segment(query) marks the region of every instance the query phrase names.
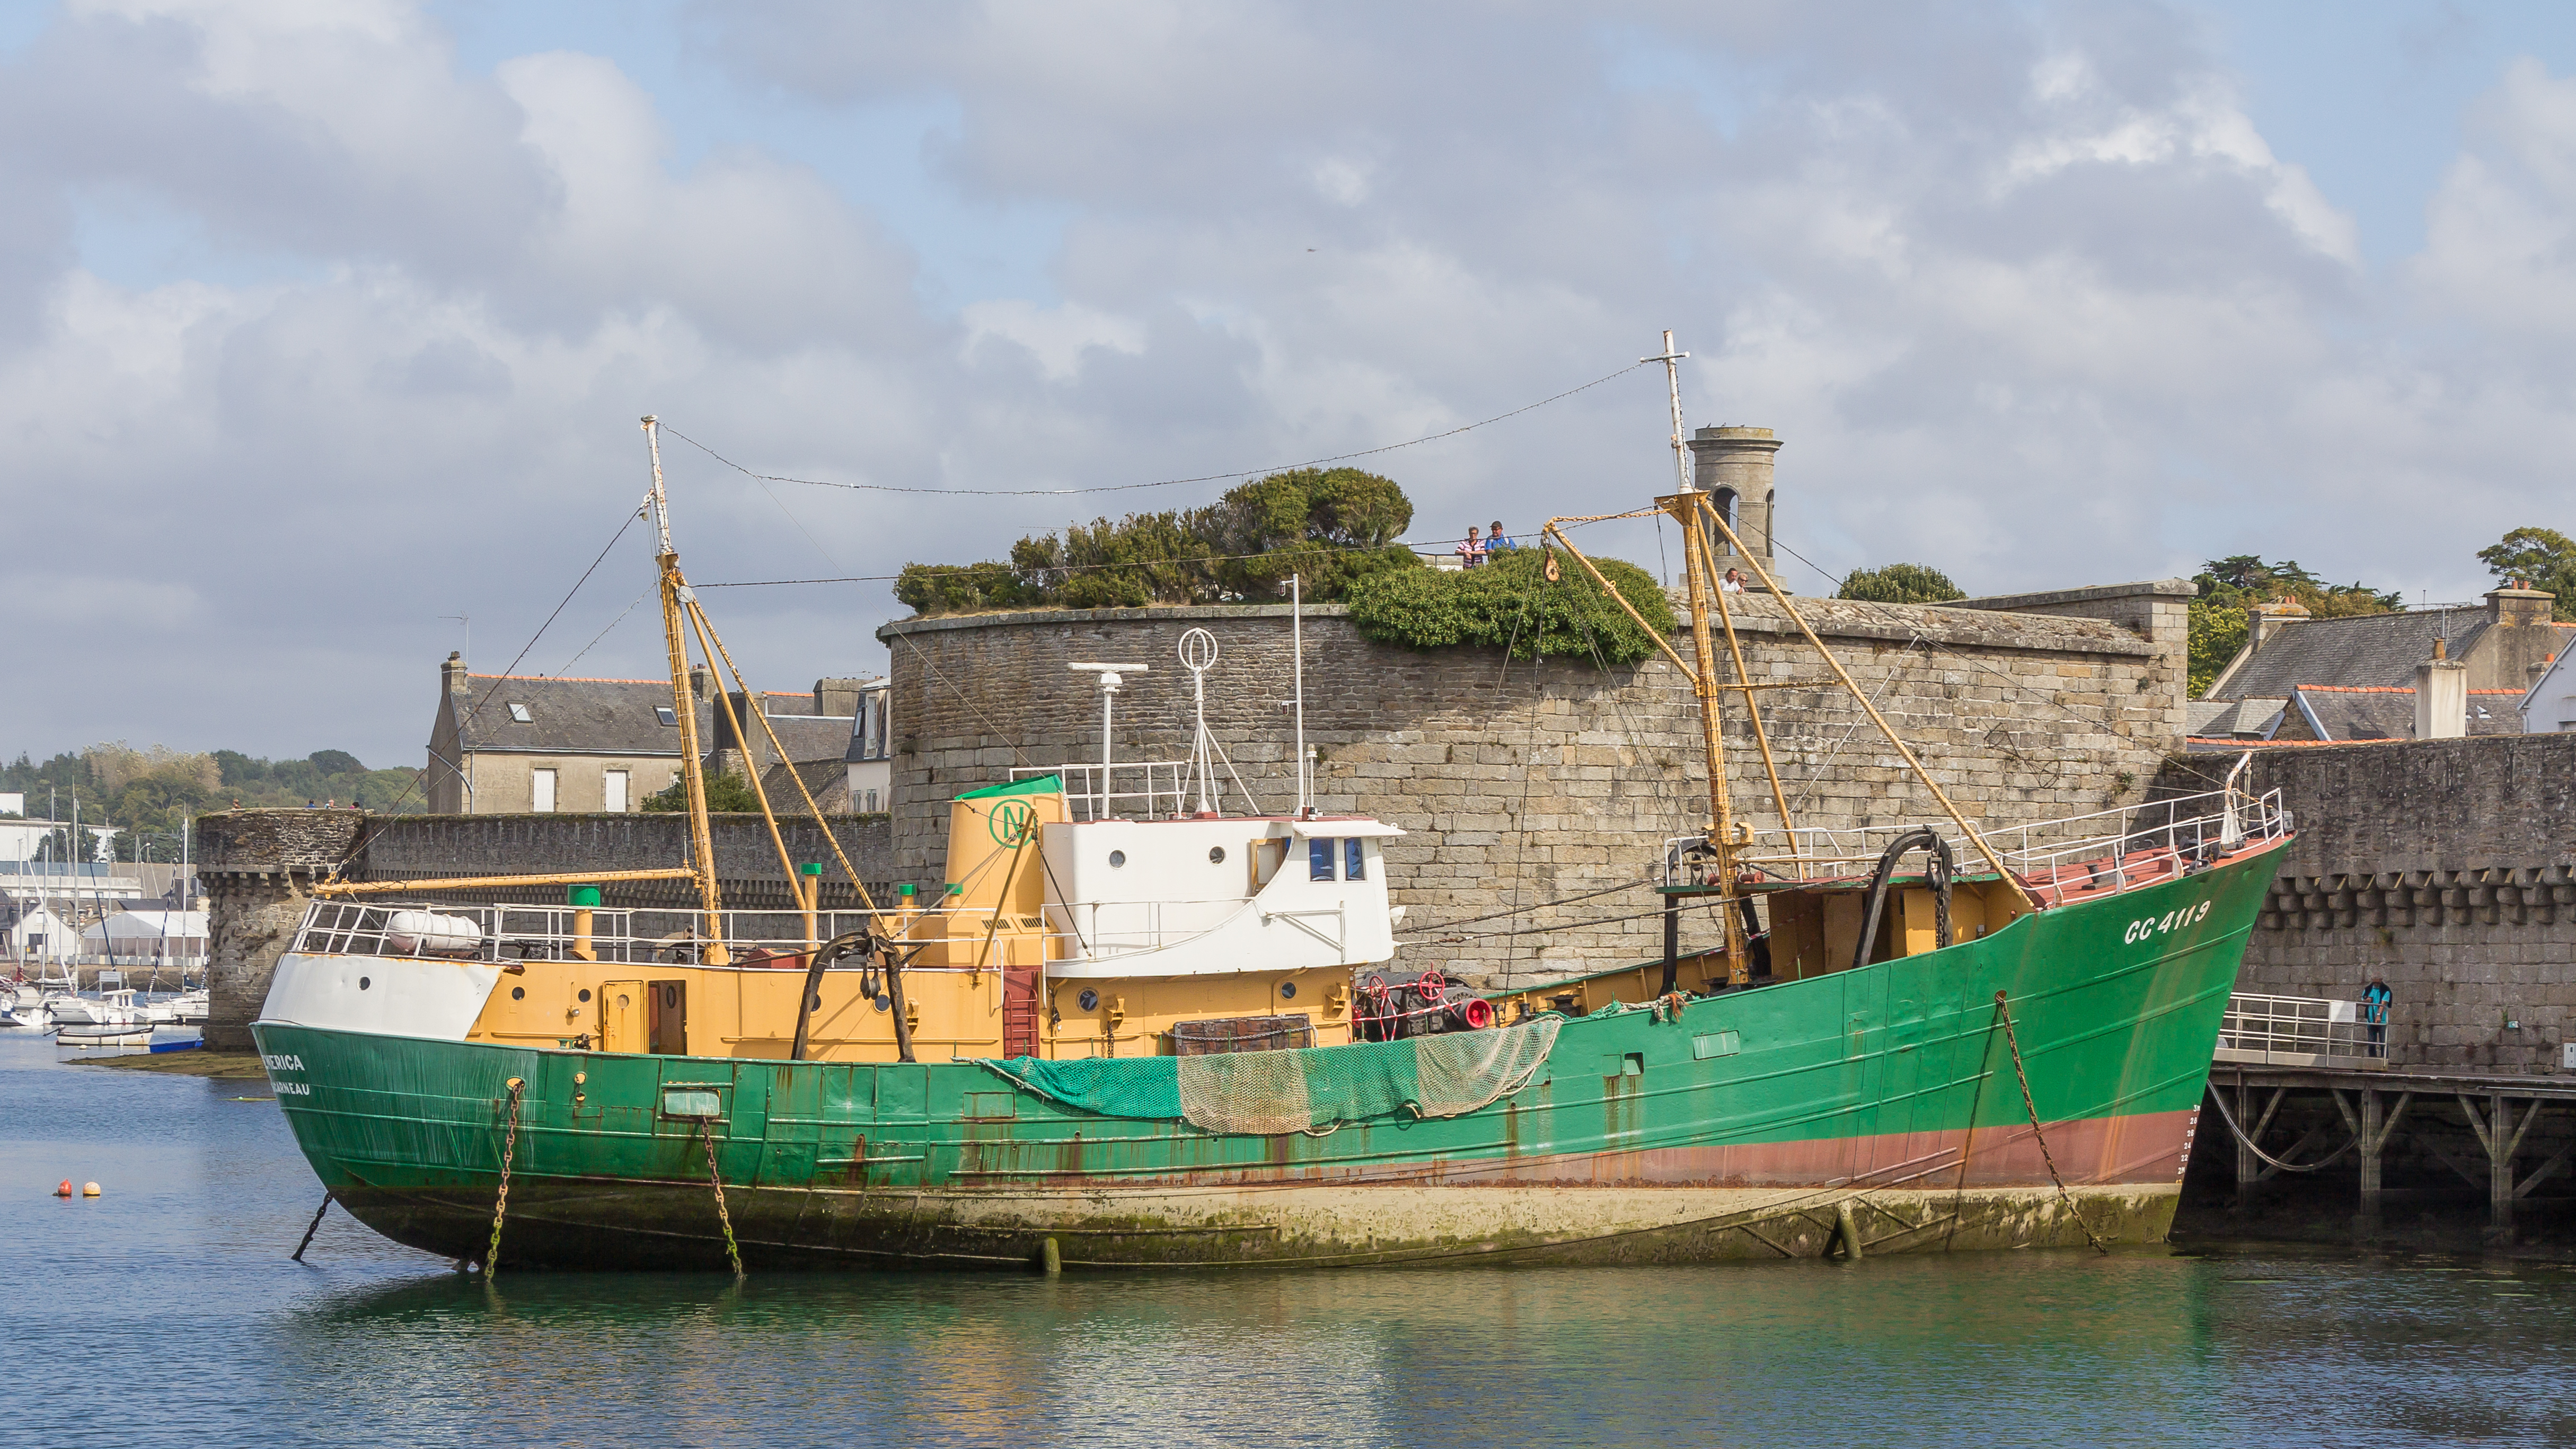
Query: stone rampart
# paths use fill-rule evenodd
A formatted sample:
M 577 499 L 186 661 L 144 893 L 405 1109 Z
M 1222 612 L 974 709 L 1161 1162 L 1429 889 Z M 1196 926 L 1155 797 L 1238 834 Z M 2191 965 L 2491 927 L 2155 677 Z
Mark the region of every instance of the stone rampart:
M 1658 954 L 1661 934 L 1644 881 L 1666 838 L 1703 829 L 1709 808 L 1694 695 L 1686 677 L 1662 657 L 1603 671 L 1587 660 L 1508 661 L 1489 647 L 1418 652 L 1365 640 L 1337 606 L 1305 611 L 1306 724 L 1320 809 L 1371 813 L 1409 832 L 1387 848 L 1394 899 L 1408 908 L 1406 961 L 1502 977 L 1590 969 Z M 1028 769 L 1097 761 L 1101 744 L 1101 696 L 1073 661 L 1147 664 L 1123 682 L 1114 734 L 1122 761 L 1186 756 L 1192 688 L 1174 652 L 1184 630 L 1208 628 L 1223 652 L 1207 676 L 1209 726 L 1262 809 L 1280 813 L 1294 803 L 1289 610 L 1278 605 L 1033 612 L 915 619 L 885 625 L 899 711 L 894 769 L 894 869 L 928 888 L 940 882 L 948 798 Z M 2055 614 L 1798 599 L 1800 609 L 1962 808 L 1997 824 L 2052 818 L 2139 799 L 2184 730 L 2184 584 L 2161 582 L 2029 599 Z M 1784 793 L 1800 826 L 1855 826 L 1938 819 L 1938 808 L 1767 595 L 1733 597 L 1746 668 L 1759 690 Z M 1758 829 L 1779 824 L 1761 757 L 1741 713 L 1729 717 L 1725 753 L 1735 807 Z M 1688 915 L 1686 946 L 1715 939 L 1704 909 Z
M 2245 780 L 2256 793 L 2279 789 L 2298 829 L 2245 954 L 2240 990 L 2354 1000 L 2374 975 L 2384 976 L 2394 993 L 2390 1042 L 2398 1063 L 2537 1071 L 2561 1068 L 2560 1045 L 2576 1038 L 2576 732 L 2256 750 Z M 2212 788 L 2236 757 L 2199 753 L 2172 759 L 2159 779 L 2159 790 L 2175 793 Z
M 212 1049 L 249 1050 L 247 1027 L 267 994 L 270 979 L 310 899 L 311 886 L 347 862 L 343 878 L 361 882 L 660 868 L 686 864 L 689 848 L 688 818 L 678 814 L 443 816 L 368 816 L 352 810 L 242 810 L 203 817 L 200 823 L 201 873 L 209 911 L 211 1010 L 206 1037 Z M 794 910 L 774 842 L 759 816 L 723 815 L 711 821 L 719 881 L 728 909 Z M 889 897 L 896 879 L 885 817 L 834 817 L 830 829 L 871 891 Z M 820 902 L 826 910 L 854 908 L 858 902 L 813 821 L 781 820 L 780 832 L 794 861 L 827 863 Z M 678 880 L 605 884 L 602 901 L 611 908 L 696 908 L 693 882 Z M 538 904 L 562 902 L 566 887 L 556 884 L 422 893 L 419 898 Z

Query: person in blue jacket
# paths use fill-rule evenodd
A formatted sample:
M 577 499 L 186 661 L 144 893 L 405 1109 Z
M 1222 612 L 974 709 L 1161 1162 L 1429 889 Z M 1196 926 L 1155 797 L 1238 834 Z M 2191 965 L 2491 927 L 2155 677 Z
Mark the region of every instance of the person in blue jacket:
M 2371 1056 L 2385 1057 L 2387 1024 L 2393 993 L 2382 977 L 2375 975 L 2363 994 L 2364 1016 L 2368 1026 Z

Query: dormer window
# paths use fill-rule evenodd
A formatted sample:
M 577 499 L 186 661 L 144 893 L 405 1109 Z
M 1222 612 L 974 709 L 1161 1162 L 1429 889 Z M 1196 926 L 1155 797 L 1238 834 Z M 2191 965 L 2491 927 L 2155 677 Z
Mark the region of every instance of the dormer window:
M 508 713 L 513 722 L 524 724 L 533 723 L 533 715 L 529 705 L 519 702 L 509 702 Z
M 666 727 L 677 727 L 676 711 L 674 706 L 655 706 L 654 711 L 659 724 Z

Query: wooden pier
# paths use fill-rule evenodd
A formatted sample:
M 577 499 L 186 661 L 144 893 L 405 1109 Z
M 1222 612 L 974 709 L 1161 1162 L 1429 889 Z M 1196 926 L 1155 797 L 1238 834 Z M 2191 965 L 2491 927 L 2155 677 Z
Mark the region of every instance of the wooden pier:
M 2505 1240 L 2513 1235 L 2515 1206 L 2546 1181 L 2567 1171 L 2576 1136 L 2525 1171 L 2526 1143 L 2552 1108 L 2576 1104 L 2576 1076 L 2535 1076 L 2387 1065 L 2383 1062 L 2294 1064 L 2221 1061 L 2214 1065 L 2209 1090 L 2233 1137 L 2239 1205 L 2250 1207 L 2257 1185 L 2287 1172 L 2315 1172 L 2357 1152 L 2359 1185 L 2354 1227 L 2365 1236 L 2381 1231 L 2384 1164 L 2393 1145 L 2409 1146 L 2440 1163 L 2488 1198 L 2487 1237 Z M 2307 1124 L 2297 1136 L 2273 1132 L 2285 1105 L 2315 1107 L 2330 1100 L 2334 1113 L 2293 1110 L 2288 1120 Z M 2445 1144 L 2463 1125 L 2485 1160 L 2466 1159 Z

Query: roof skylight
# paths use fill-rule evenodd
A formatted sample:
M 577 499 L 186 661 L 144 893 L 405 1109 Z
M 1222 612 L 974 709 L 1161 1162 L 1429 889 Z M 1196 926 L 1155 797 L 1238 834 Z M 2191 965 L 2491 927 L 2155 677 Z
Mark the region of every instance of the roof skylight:
M 659 724 L 663 726 L 675 727 L 677 722 L 675 707 L 656 705 L 654 710 Z
M 509 715 L 513 722 L 525 724 L 534 722 L 532 712 L 527 704 L 519 702 L 509 702 L 508 707 Z

